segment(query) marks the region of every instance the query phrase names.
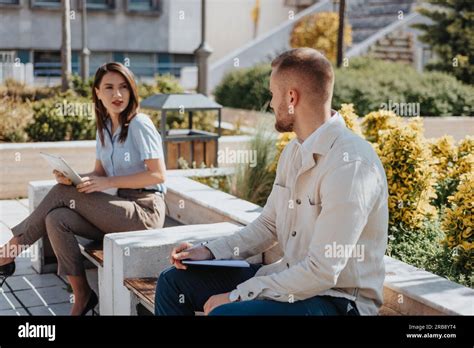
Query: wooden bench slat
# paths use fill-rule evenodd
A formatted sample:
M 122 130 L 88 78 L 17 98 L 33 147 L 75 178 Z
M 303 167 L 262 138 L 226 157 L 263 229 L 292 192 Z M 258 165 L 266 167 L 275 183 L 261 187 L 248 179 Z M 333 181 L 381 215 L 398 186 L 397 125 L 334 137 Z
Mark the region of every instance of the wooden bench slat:
M 154 311 L 155 292 L 157 280 L 157 278 L 149 277 L 147 278 L 130 278 L 124 280 L 124 286 L 126 287 L 136 295 L 141 303 L 149 310 L 153 313 Z
M 84 252 L 91 256 L 91 257 L 99 263 L 101 267 L 103 267 L 104 257 L 103 250 L 101 249 L 84 249 Z

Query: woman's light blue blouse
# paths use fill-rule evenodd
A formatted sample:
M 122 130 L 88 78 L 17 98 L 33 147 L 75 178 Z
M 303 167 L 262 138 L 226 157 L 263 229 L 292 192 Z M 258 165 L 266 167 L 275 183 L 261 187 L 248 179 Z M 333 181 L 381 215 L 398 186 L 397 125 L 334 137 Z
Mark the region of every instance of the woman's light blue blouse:
M 147 170 L 144 160 L 149 159 L 164 159 L 161 137 L 150 118 L 146 114 L 138 113 L 130 122 L 128 128 L 128 134 L 126 139 L 123 143 L 119 141 L 121 126 L 118 127 L 113 135 L 111 133 L 111 120 L 108 118 L 105 125 L 104 134 L 104 146 L 102 146 L 97 130 L 96 137 L 96 158 L 100 160 L 107 176 L 122 176 L 135 174 Z M 144 187 L 147 189 L 155 189 L 164 193 L 166 189 L 164 184 L 160 184 Z

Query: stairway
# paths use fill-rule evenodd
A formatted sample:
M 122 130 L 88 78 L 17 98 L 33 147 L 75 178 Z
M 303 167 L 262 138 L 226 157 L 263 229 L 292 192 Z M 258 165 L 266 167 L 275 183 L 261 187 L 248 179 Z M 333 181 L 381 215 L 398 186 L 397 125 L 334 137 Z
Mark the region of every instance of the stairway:
M 417 0 L 346 0 L 346 15 L 349 22 L 352 27 L 352 32 L 353 44 L 357 44 L 363 41 L 383 28 L 398 20 L 399 11 L 402 11 L 404 17 L 412 12 L 412 6 Z

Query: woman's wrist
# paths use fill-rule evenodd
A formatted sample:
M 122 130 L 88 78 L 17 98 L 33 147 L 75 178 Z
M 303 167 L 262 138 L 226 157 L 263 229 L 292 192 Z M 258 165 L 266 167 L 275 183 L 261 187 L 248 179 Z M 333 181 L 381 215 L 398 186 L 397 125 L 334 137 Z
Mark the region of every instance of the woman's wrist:
M 107 186 L 110 188 L 116 187 L 115 183 L 114 185 L 115 180 L 114 182 L 114 177 L 112 176 L 110 177 L 105 177 L 107 181 L 105 182 L 107 182 Z

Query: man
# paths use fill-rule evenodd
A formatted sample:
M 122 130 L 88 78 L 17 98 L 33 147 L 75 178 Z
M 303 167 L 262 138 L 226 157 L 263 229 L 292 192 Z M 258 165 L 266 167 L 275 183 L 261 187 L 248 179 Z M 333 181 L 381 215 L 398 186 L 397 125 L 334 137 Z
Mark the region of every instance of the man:
M 328 60 L 316 50 L 300 47 L 284 53 L 273 61 L 270 80 L 271 104 L 276 116 L 276 129 L 280 132 L 294 131 L 297 137 L 286 146 L 280 157 L 273 189 L 261 214 L 256 220 L 235 234 L 212 241 L 205 245 L 193 246 L 186 242 L 173 249 L 170 261 L 175 266 L 161 273 L 157 285 L 155 311 L 157 315 L 193 315 L 196 310 L 213 315 L 376 315 L 383 301 L 383 284 L 385 273 L 383 258 L 386 248 L 388 221 L 388 192 L 384 168 L 370 144 L 346 128 L 343 118 L 331 109 L 334 80 L 334 72 Z M 283 251 L 284 257 L 276 263 L 264 266 L 253 265 L 249 268 L 236 268 L 192 266 L 188 269 L 181 261 L 185 259 L 195 260 L 245 258 L 262 253 L 278 243 Z

